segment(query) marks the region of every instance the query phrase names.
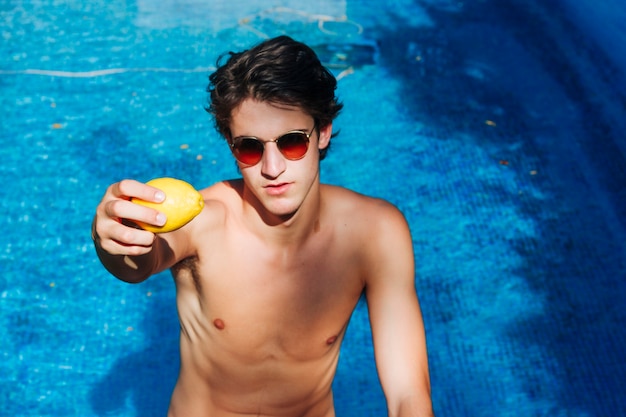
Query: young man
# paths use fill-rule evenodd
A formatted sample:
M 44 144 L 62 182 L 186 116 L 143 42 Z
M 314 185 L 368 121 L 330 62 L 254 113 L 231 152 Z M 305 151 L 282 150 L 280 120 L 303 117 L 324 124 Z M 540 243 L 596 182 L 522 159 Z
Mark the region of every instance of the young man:
M 129 202 L 132 197 L 157 202 L 164 200 L 160 190 L 130 179 L 111 185 L 96 210 L 93 235 L 99 257 L 106 268 L 121 280 L 136 283 L 170 267 L 174 276 L 181 329 L 181 369 L 168 412 L 171 417 L 233 417 L 238 416 L 335 417 L 331 387 L 342 341 L 351 315 L 362 293 L 366 295 L 373 335 L 376 361 L 390 416 L 433 416 L 424 328 L 414 284 L 414 260 L 409 229 L 401 213 L 390 204 L 337 187 L 319 184 L 319 163 L 331 143 L 332 122 L 342 107 L 335 96 L 336 81 L 310 48 L 285 36 L 266 41 L 247 51 L 232 55 L 210 78 L 210 110 L 218 128 L 229 144 L 243 178 L 219 183 L 201 191 L 206 206 L 196 218 L 177 231 L 157 235 L 128 225 L 134 220 L 161 226 L 165 221 L 163 213 Z

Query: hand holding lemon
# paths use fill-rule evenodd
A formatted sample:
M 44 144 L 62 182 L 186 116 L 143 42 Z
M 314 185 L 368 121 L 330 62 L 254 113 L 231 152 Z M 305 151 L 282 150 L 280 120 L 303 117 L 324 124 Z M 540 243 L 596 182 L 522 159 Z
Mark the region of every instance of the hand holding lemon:
M 180 228 L 189 222 L 201 212 L 204 206 L 204 200 L 201 194 L 192 186 L 187 182 L 174 178 L 164 177 L 151 180 L 145 183 L 162 191 L 166 196 L 164 201 L 160 203 L 154 203 L 135 198 L 131 200 L 134 203 L 155 209 L 165 214 L 167 218 L 166 223 L 162 226 L 156 226 L 137 221 L 136 223 L 145 230 L 155 233 L 163 233 L 173 231 Z

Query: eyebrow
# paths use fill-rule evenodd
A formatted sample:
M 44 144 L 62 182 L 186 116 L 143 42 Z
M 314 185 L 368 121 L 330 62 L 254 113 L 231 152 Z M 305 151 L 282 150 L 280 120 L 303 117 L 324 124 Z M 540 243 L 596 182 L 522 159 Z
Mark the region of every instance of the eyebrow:
M 315 126 L 313 126 L 313 127 L 310 131 L 305 128 L 301 129 L 292 129 L 280 134 L 273 139 L 269 140 L 263 140 L 260 137 L 252 135 L 242 135 L 234 137 L 230 140 L 244 139 L 247 138 L 251 138 L 265 142 L 266 141 L 272 141 L 277 139 L 287 134 L 292 133 L 298 132 L 300 133 L 304 133 L 308 135 L 312 135 L 313 131 L 315 130 Z

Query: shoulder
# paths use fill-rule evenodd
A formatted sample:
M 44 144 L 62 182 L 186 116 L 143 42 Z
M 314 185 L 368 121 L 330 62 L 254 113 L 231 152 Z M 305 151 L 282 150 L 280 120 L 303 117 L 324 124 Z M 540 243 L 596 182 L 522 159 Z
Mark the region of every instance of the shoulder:
M 393 258 L 403 253 L 412 256 L 412 240 L 408 224 L 403 214 L 396 206 L 385 200 L 379 198 L 371 197 L 340 187 L 324 186 L 325 205 L 331 207 L 328 212 L 336 231 L 340 233 L 346 241 L 359 256 L 364 265 L 375 265 L 381 262 L 389 262 L 388 258 Z
M 210 209 L 216 209 L 221 206 L 226 207 L 239 205 L 242 199 L 243 181 L 241 180 L 229 180 L 218 182 L 204 189 L 199 190 L 205 201 L 205 205 Z
M 204 233 L 208 231 L 215 232 L 215 230 L 223 227 L 229 214 L 234 210 L 240 206 L 241 196 L 241 185 L 240 181 L 221 181 L 199 191 L 203 197 L 205 205 L 202 211 L 193 222 L 195 231 Z
M 227 227 L 229 217 L 233 209 L 241 206 L 236 203 L 240 197 L 238 181 L 221 181 L 199 191 L 205 202 L 204 207 L 200 213 L 191 221 L 180 229 L 171 233 L 164 234 L 163 238 L 168 242 L 168 246 L 175 252 L 175 256 L 178 261 L 193 256 L 198 256 L 200 252 L 204 252 L 218 247 Z
M 370 232 L 380 228 L 387 228 L 395 224 L 398 227 L 403 228 L 407 226 L 404 216 L 396 206 L 386 200 L 365 195 L 345 188 L 328 185 L 324 185 L 322 189 L 325 206 L 329 207 L 332 216 L 336 218 Z
M 206 201 L 225 201 L 239 197 L 240 198 L 243 186 L 243 180 L 224 180 L 216 183 L 199 191 Z
M 371 197 L 338 187 L 324 187 L 324 194 L 328 205 L 332 207 L 330 211 L 336 229 L 355 253 L 364 272 L 364 277 L 368 286 L 380 279 L 385 280 L 392 276 L 404 277 L 412 275 L 411 269 L 413 264 L 413 244 L 408 224 L 402 212 L 394 205 L 383 199 Z

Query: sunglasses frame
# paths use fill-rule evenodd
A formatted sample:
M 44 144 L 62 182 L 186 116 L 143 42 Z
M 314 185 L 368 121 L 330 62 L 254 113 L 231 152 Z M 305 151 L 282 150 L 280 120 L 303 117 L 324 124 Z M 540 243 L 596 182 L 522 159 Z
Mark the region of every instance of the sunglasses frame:
M 306 130 L 292 130 L 284 133 L 272 140 L 264 141 L 254 136 L 239 136 L 229 141 L 229 146 L 236 160 L 240 163 L 247 166 L 253 166 L 259 163 L 262 159 L 266 144 L 272 142 L 276 143 L 278 149 L 282 156 L 288 160 L 295 161 L 302 159 L 307 154 L 311 136 L 316 128 L 316 123 L 308 134 Z M 304 142 L 306 148 L 304 152 L 301 156 L 294 158 L 288 157 L 283 151 L 280 146 L 280 140 L 289 134 L 302 134 L 305 139 Z M 259 159 L 254 164 L 250 164 L 240 160 L 237 156 L 237 144 L 244 140 L 254 140 L 262 145 L 261 153 Z

